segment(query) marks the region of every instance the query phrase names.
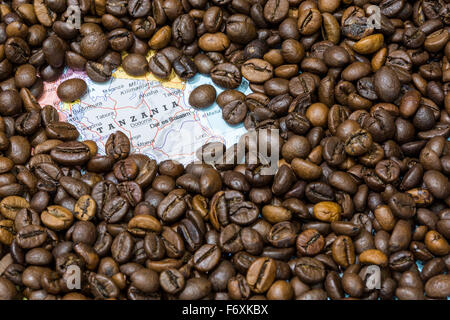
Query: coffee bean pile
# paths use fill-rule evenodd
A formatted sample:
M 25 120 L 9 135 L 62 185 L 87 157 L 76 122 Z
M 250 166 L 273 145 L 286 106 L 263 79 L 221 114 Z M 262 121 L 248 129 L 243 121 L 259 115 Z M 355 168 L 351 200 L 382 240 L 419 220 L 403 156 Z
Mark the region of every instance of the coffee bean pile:
M 450 296 L 450 185 L 448 177 L 450 172 L 450 2 L 446 0 L 210 0 L 14 0 L 0 4 L 0 299 L 233 299 L 444 299 Z M 188 99 L 195 108 L 205 108 L 217 101 L 226 122 L 232 125 L 243 123 L 247 129 L 279 130 L 280 160 L 275 174 L 262 175 L 268 163 L 223 163 L 220 159 L 184 166 L 171 159 L 158 163 L 143 154 L 132 153 L 129 138 L 120 131 L 109 136 L 105 155 L 100 155 L 94 141 L 78 141 L 79 133 L 71 123 L 61 121 L 54 106 L 40 106 L 37 101 L 43 90 L 43 81 L 55 81 L 66 67 L 85 71 L 92 81 L 105 82 L 119 65 L 131 76 L 142 76 L 149 72 L 161 79 L 170 79 L 172 72 L 185 81 L 197 73 L 208 74 L 215 84 L 227 90 L 218 94 L 211 85 L 198 86 Z M 84 80 L 72 79 L 63 81 L 56 92 L 62 101 L 75 101 L 88 90 Z M 236 160 L 238 147 L 214 143 L 197 150 L 199 159 L 214 158 L 217 147 Z M 82 15 L 80 29 L 66 21 L 76 7 Z M 244 77 L 254 93 L 246 95 L 236 90 Z M 269 134 L 260 138 L 274 146 Z M 259 141 L 247 140 L 248 150 Z M 147 60 L 149 49 L 157 51 Z M 419 272 L 417 261 L 424 264 Z

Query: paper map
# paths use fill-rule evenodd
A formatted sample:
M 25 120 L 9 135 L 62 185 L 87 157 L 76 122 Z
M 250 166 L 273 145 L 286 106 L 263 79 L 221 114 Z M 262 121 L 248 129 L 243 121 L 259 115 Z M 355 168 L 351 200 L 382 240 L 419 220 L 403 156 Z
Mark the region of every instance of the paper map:
M 193 78 L 186 82 L 181 81 L 173 72 L 169 80 L 161 82 L 149 73 L 142 77 L 131 77 L 120 67 L 113 74 L 112 79 L 104 83 L 98 83 L 91 81 L 85 73 L 66 68 L 62 76 L 56 81 L 50 83 L 44 82 L 44 92 L 38 102 L 42 105 L 53 105 L 59 112 L 61 121 L 66 121 L 76 126 L 80 133 L 80 140 L 92 140 L 96 142 L 99 148 L 99 153 L 104 154 L 105 143 L 109 135 L 118 130 L 123 132 L 129 137 L 133 152 L 145 154 L 159 162 L 166 159 L 173 159 L 185 164 L 195 160 L 195 151 L 205 143 L 217 141 L 223 142 L 227 147 L 237 142 L 240 136 L 246 132 L 242 124 L 235 126 L 228 125 L 222 118 L 221 108 L 215 103 L 207 109 L 199 110 L 190 106 L 187 99 L 194 88 L 202 84 L 212 84 L 216 89 L 217 95 L 224 90 L 215 85 L 209 77 L 198 74 Z M 86 81 L 89 90 L 81 99 L 70 103 L 65 103 L 60 100 L 56 93 L 57 88 L 60 83 L 71 78 L 80 78 Z M 245 79 L 237 90 L 247 94 L 251 92 Z

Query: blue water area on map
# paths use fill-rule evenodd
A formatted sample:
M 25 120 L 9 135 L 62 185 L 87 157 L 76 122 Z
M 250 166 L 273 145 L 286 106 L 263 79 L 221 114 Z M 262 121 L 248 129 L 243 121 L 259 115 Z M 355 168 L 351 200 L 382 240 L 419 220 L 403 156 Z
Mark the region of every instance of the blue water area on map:
M 238 133 L 233 141 L 227 141 L 231 144 L 236 143 L 240 134 L 244 134 L 246 130 L 244 127 L 243 123 L 236 125 L 230 125 L 225 122 L 222 117 L 222 110 L 215 101 L 210 107 L 201 110 L 193 108 L 190 109 L 199 118 L 205 118 L 211 128 L 212 128 L 223 136 L 227 132 L 237 131 Z M 183 95 L 184 104 L 189 107 L 189 103 L 188 101 L 190 92 L 200 85 L 209 84 L 215 88 L 217 96 L 226 89 L 220 87 L 215 84 L 210 77 L 200 74 L 198 74 L 186 82 L 186 88 Z M 243 78 L 241 84 L 238 88 L 234 89 L 247 95 L 253 92 L 249 87 L 249 82 Z

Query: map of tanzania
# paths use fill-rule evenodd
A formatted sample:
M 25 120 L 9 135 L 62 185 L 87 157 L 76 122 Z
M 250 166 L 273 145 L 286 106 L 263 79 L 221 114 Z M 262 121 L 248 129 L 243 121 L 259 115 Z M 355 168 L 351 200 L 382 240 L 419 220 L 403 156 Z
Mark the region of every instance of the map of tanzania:
M 168 81 L 160 81 L 149 73 L 142 77 L 131 77 L 120 67 L 113 74 L 112 79 L 104 83 L 97 83 L 90 80 L 85 73 L 66 69 L 63 75 L 57 81 L 44 84 L 44 92 L 38 102 L 42 105 L 53 105 L 59 112 L 61 121 L 66 121 L 76 126 L 80 133 L 80 140 L 92 140 L 96 142 L 99 148 L 99 152 L 103 154 L 106 141 L 109 135 L 118 130 L 124 132 L 129 138 L 134 152 L 143 153 L 156 160 L 160 161 L 170 158 L 185 164 L 195 160 L 195 151 L 205 143 L 218 141 L 224 143 L 227 147 L 237 142 L 240 136 L 246 132 L 242 124 L 235 126 L 230 126 L 222 119 L 221 108 L 215 103 L 210 107 L 202 110 L 194 109 L 189 105 L 188 100 L 190 94 L 194 88 L 202 84 L 211 84 L 215 87 L 218 94 L 224 90 L 214 85 L 210 78 L 199 74 L 185 83 L 173 73 Z M 60 83 L 71 78 L 80 78 L 86 81 L 89 89 L 81 99 L 70 103 L 65 103 L 60 100 L 56 93 L 57 88 Z M 249 94 L 248 82 L 243 81 L 238 90 Z

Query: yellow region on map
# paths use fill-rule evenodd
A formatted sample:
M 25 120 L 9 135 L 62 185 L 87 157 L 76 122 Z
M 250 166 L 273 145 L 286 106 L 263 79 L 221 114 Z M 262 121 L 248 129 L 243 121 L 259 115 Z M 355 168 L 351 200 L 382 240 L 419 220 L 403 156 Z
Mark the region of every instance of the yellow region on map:
M 152 81 L 159 81 L 162 86 L 169 88 L 184 90 L 185 82 L 179 78 L 173 70 L 171 74 L 167 80 L 158 78 L 149 72 L 143 76 L 138 77 L 129 75 L 124 71 L 122 67 L 119 67 L 112 75 L 112 77 L 119 79 L 141 80 Z M 157 52 L 153 50 L 150 50 L 147 56 L 148 60 Z M 124 52 L 122 55 L 122 60 L 126 55 Z
M 61 106 L 60 111 L 69 111 L 71 112 L 73 104 L 74 105 L 80 104 L 81 100 L 79 99 L 78 99 L 72 102 L 62 102 L 62 108 Z

